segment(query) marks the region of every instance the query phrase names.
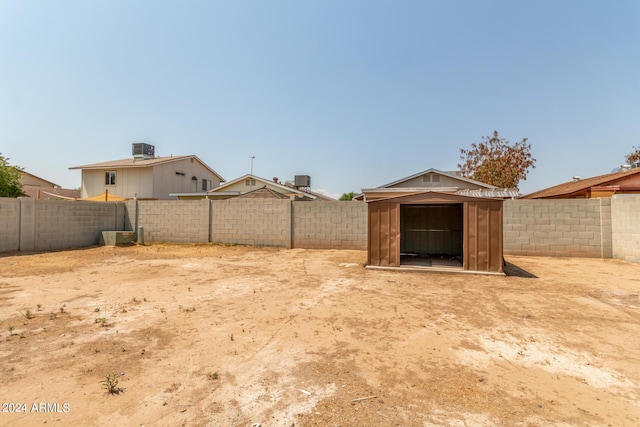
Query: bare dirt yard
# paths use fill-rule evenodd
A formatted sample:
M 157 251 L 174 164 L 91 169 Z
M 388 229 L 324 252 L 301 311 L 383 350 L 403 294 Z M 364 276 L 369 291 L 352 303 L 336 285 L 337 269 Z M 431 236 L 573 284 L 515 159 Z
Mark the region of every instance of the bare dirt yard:
M 508 277 L 431 273 L 402 273 L 364 269 L 365 251 L 316 250 L 156 244 L 123 248 L 103 247 L 44 254 L 11 254 L 0 257 L 0 426 L 62 425 L 261 426 L 633 426 L 640 425 L 640 266 L 616 260 L 508 257 Z M 103 383 L 110 372 L 119 381 L 110 395 Z

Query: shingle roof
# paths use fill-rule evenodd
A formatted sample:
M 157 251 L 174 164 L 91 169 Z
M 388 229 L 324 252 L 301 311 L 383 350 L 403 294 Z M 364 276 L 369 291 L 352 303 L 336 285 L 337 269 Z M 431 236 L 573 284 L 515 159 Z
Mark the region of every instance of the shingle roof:
M 234 198 L 247 198 L 258 199 L 256 198 L 263 199 L 290 199 L 287 195 L 277 192 L 265 186 L 236 196 Z
M 610 173 L 594 177 L 570 181 L 522 196 L 523 199 L 531 199 L 548 198 L 562 196 L 568 196 L 588 189 L 595 186 L 606 185 L 610 185 L 623 178 L 640 173 L 640 168 L 635 168 L 626 171 Z
M 281 184 L 273 182 L 273 181 L 250 174 L 246 174 L 234 180 L 228 182 L 208 191 L 209 194 L 214 194 L 218 193 L 222 191 L 226 188 L 230 187 L 236 183 L 242 181 L 246 179 L 253 179 L 266 185 L 285 190 L 289 193 L 289 192 L 293 193 L 313 199 L 317 199 L 315 195 Z
M 221 182 L 225 182 L 224 178 L 223 178 L 195 155 L 189 155 L 185 156 L 172 156 L 158 157 L 150 159 L 142 159 L 128 158 L 117 160 L 96 163 L 78 166 L 70 167 L 71 170 L 78 169 L 90 169 L 127 168 L 133 168 L 152 167 L 156 165 L 188 159 L 195 159 L 199 162 L 220 179 Z
M 117 160 L 96 163 L 71 167 L 68 169 L 99 169 L 121 167 L 119 168 L 130 167 L 150 167 L 159 164 L 191 158 L 196 156 L 171 156 L 169 157 L 158 157 L 151 159 L 141 159 L 129 158 Z

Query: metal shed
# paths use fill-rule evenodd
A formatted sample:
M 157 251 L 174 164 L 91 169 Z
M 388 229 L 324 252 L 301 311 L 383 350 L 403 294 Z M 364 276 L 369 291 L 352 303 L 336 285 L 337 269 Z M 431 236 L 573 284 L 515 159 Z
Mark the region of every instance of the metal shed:
M 473 272 L 503 275 L 503 199 L 459 195 L 455 191 L 447 192 L 425 190 L 401 194 L 390 192 L 385 195 L 383 190 L 378 189 L 368 199 L 366 189 L 364 193 L 368 204 L 368 255 L 367 266 L 373 268 L 428 269 L 442 271 Z

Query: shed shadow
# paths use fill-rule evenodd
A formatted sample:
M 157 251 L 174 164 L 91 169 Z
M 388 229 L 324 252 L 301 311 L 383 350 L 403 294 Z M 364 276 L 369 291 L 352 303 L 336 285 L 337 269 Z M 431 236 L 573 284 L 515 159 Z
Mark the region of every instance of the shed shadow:
M 505 261 L 503 270 L 507 277 L 535 278 L 539 277 L 518 266 L 512 263 Z

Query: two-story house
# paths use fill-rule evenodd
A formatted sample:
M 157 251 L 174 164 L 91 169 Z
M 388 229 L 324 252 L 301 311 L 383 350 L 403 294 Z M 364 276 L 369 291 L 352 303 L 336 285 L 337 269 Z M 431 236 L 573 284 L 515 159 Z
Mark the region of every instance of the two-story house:
M 130 158 L 84 165 L 68 168 L 82 171 L 81 186 L 81 197 L 85 198 L 97 196 L 106 193 L 124 198 L 153 199 L 172 199 L 170 193 L 195 193 L 200 192 L 205 193 L 226 181 L 216 172 L 195 155 L 154 157 L 155 147 L 149 144 L 135 143 L 132 148 L 133 156 Z

